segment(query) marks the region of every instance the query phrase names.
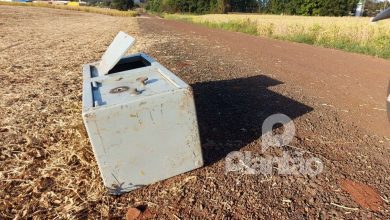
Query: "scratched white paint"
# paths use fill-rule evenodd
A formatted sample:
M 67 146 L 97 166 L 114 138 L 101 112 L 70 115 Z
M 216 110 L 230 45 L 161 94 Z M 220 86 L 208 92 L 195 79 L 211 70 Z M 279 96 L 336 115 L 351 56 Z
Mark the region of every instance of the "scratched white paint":
M 171 72 L 145 54 L 136 54 L 121 59 L 119 63 L 124 65 L 141 60 L 146 63 L 144 67 L 107 74 L 93 73 L 97 68 L 98 63 L 86 64 L 83 69 L 84 78 L 83 95 L 83 118 L 104 183 L 112 194 L 119 194 L 201 167 L 203 163 L 194 101 L 191 87 L 181 80 Z M 147 77 L 145 84 L 140 81 L 140 77 Z

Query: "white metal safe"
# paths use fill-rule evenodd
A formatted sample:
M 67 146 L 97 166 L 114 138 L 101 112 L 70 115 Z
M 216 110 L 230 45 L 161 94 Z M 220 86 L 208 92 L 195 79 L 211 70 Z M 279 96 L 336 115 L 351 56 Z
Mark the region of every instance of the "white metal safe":
M 198 129 L 195 106 L 191 87 L 184 82 L 160 64 L 144 54 L 139 54 L 122 57 L 135 40 L 121 31 L 115 38 L 103 56 L 101 62 L 83 65 L 83 110 L 82 115 L 104 183 L 111 194 L 120 194 L 203 166 L 203 162 Z

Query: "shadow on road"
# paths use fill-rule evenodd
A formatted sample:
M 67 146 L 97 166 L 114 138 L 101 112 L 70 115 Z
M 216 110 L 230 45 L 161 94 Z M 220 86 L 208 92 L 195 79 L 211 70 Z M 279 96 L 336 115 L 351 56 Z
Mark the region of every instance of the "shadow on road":
M 258 76 L 228 80 L 196 83 L 192 85 L 194 93 L 201 139 L 205 165 L 210 165 L 222 159 L 230 152 L 238 150 L 257 139 L 262 135 L 262 122 L 269 116 L 276 113 L 282 113 L 293 119 L 305 114 L 313 110 L 313 108 L 269 90 L 268 87 L 284 83 L 263 75 Z

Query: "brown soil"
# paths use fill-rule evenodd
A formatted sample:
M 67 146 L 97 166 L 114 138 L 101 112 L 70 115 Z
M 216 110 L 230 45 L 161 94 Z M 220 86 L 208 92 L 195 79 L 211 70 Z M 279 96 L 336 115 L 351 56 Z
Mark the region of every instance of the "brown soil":
M 0 79 L 0 214 L 3 219 L 32 217 L 41 218 L 124 218 L 129 207 L 147 206 L 157 219 L 223 219 L 288 219 L 341 219 L 390 218 L 388 201 L 390 197 L 389 130 L 385 109 L 386 91 L 389 79 L 390 61 L 351 53 L 209 29 L 203 27 L 150 17 L 124 18 L 48 9 L 0 6 Z M 131 51 L 145 51 L 191 85 L 194 91 L 203 152 L 206 164 L 203 168 L 156 183 L 118 197 L 106 195 L 81 119 L 82 64 L 98 60 L 116 33 L 121 30 L 137 37 L 137 47 Z M 274 113 L 283 113 L 293 118 L 297 132 L 290 145 L 322 160 L 324 164 L 323 172 L 315 177 L 299 175 L 245 175 L 235 172 L 225 174 L 225 156 L 232 151 L 248 151 L 261 155 L 261 125 L 265 118 Z M 381 209 L 366 209 L 353 191 L 343 190 L 340 181 L 347 179 L 375 188 L 383 201 Z M 377 206 L 377 200 L 367 200 L 367 208 Z M 273 149 L 272 154 L 280 154 L 280 149 Z
M 384 136 L 390 137 L 390 127 L 386 112 L 386 103 L 388 84 L 390 80 L 390 62 L 387 60 L 343 52 L 337 50 L 321 48 L 302 44 L 286 42 L 242 34 L 210 29 L 197 25 L 188 24 L 180 22 L 158 19 L 150 19 L 145 28 L 149 28 L 156 32 L 172 30 L 178 32 L 190 34 L 195 38 L 200 37 L 206 38 L 210 43 L 210 45 L 223 47 L 232 53 L 242 62 L 256 64 L 263 72 L 275 74 L 278 79 L 289 82 L 301 87 L 303 91 L 311 94 L 315 98 L 333 106 L 344 118 L 368 130 Z
M 373 211 L 379 211 L 382 207 L 383 201 L 380 196 L 378 192 L 369 186 L 365 184 L 358 183 L 347 179 L 341 182 L 341 186 L 343 190 L 349 193 L 356 203 L 365 208 L 370 209 Z

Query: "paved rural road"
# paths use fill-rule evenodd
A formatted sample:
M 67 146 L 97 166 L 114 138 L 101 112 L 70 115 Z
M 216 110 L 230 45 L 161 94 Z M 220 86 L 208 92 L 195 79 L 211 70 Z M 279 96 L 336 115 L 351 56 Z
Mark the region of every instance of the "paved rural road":
M 385 98 L 389 77 L 390 61 L 357 54 L 215 30 L 179 22 L 144 16 L 137 18 L 114 17 L 88 13 L 40 8 L 0 6 L 0 219 L 27 218 L 90 218 L 94 219 L 123 218 L 128 208 L 146 204 L 157 219 L 373 219 L 390 219 L 390 150 L 390 136 L 385 109 Z M 81 70 L 82 64 L 98 60 L 118 31 L 124 31 L 137 38 L 137 42 L 131 52 L 146 52 L 174 72 L 193 87 L 205 166 L 201 168 L 142 188 L 118 197 L 107 195 L 81 118 L 82 75 Z M 250 152 L 259 158 L 278 159 L 286 152 L 296 159 L 310 159 L 315 157 L 322 161 L 323 169 L 317 176 L 281 174 L 281 167 L 274 165 L 272 174 L 252 175 L 243 173 L 245 166 L 238 172 L 225 173 L 225 158 L 231 151 Z M 284 113 L 293 119 L 296 133 L 291 143 L 283 148 L 270 148 L 264 155 L 261 150 L 262 123 L 269 116 L 276 113 Z M 147 152 L 139 158 L 148 158 Z

